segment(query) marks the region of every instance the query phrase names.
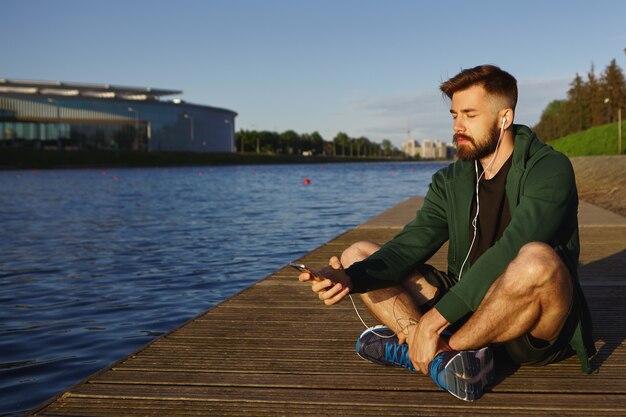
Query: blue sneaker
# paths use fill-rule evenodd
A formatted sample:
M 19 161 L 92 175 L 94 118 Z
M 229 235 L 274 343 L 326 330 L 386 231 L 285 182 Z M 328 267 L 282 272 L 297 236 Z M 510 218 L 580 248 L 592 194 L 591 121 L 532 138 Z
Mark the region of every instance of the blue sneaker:
M 448 351 L 440 353 L 434 358 L 429 367 L 430 376 L 434 381 L 436 385 L 458 398 L 465 401 L 474 401 L 478 399 L 483 395 L 485 387 L 494 383 L 495 375 L 492 350 L 487 347 L 479 350 L 471 351 Z
M 392 330 L 386 327 L 380 326 L 370 327 L 361 334 L 356 343 L 356 353 L 362 358 L 380 365 L 404 367 L 412 371 L 416 371 L 408 356 L 408 344 L 398 344 L 398 338 Z

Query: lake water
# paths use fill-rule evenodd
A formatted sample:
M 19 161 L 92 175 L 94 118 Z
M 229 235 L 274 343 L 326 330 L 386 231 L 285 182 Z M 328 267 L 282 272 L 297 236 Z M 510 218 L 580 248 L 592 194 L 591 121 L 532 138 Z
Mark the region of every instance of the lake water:
M 374 163 L 346 164 L 85 170 L 0 171 L 0 219 L 2 226 L 0 249 L 0 416 L 14 415 L 30 409 L 241 290 L 348 229 L 413 195 L 425 195 L 432 174 L 445 163 Z

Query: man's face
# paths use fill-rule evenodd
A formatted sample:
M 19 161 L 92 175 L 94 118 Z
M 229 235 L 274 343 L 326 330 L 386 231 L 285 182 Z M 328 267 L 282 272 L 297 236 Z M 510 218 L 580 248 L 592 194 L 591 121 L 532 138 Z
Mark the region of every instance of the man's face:
M 458 159 L 466 161 L 484 158 L 495 151 L 499 137 L 500 130 L 497 116 L 492 101 L 482 86 L 474 86 L 464 90 L 453 93 L 450 112 L 454 120 L 454 141 L 457 145 L 457 155 Z

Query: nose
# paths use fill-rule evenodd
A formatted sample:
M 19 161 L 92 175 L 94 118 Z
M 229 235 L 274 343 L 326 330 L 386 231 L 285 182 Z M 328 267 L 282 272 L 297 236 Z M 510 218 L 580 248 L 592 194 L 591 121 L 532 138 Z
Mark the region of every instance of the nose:
M 462 120 L 463 118 L 459 116 L 454 119 L 453 128 L 454 132 L 456 133 L 463 132 L 464 130 L 464 125 Z

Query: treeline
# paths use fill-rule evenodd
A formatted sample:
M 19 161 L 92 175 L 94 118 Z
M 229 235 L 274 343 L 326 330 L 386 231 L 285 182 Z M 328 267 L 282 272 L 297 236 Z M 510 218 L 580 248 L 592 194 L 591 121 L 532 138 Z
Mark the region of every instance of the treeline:
M 622 70 L 613 59 L 603 72 L 597 77 L 593 64 L 585 79 L 577 73 L 575 78 L 571 83 L 565 100 L 555 100 L 549 103 L 543 112 L 539 122 L 534 128 L 539 138 L 544 141 L 554 140 L 570 134 L 586 130 L 592 127 L 616 121 L 618 109 L 624 109 L 626 104 L 626 82 Z
M 375 143 L 364 137 L 353 138 L 342 132 L 338 133 L 331 141 L 326 141 L 318 132 L 299 134 L 291 129 L 281 133 L 269 131 L 241 130 L 236 133 L 236 145 L 238 153 L 257 153 L 287 155 L 316 155 L 358 157 L 394 157 L 403 155 L 387 138 L 380 143 Z

